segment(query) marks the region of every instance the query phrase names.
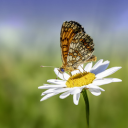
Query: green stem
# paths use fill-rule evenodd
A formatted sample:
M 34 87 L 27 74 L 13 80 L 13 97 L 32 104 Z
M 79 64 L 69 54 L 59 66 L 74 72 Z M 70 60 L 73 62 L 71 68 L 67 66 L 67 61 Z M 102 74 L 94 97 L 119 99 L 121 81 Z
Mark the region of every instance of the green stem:
M 89 128 L 89 102 L 86 90 L 84 88 L 82 92 L 85 103 L 86 116 L 87 124 Z

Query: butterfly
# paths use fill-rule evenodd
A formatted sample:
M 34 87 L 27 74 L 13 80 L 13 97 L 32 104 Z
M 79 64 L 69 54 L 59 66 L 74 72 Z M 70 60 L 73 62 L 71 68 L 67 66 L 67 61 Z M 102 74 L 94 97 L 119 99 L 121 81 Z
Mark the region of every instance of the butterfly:
M 60 38 L 61 56 L 63 65 L 58 69 L 60 73 L 64 73 L 66 70 L 71 76 L 71 72 L 77 69 L 80 64 L 83 64 L 90 61 L 96 61 L 97 57 L 91 54 L 94 52 L 94 45 L 93 40 L 84 30 L 84 29 L 78 22 L 74 21 L 65 21 L 62 25 L 61 29 Z

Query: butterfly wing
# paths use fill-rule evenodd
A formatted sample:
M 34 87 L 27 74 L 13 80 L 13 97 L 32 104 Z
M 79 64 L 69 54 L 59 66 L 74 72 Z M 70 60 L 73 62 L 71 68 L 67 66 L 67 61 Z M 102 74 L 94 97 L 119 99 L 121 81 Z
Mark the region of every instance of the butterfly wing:
M 80 32 L 76 34 L 72 40 L 69 47 L 69 50 L 67 58 L 67 67 L 73 67 L 74 69 L 78 69 L 77 68 L 79 65 L 84 63 L 88 61 L 91 57 L 92 61 L 94 57 L 96 59 L 94 55 L 93 54 L 93 58 L 92 58 L 92 54 L 94 50 L 94 46 L 93 39 L 88 35 L 82 32 Z
M 61 56 L 63 64 L 64 65 L 66 66 L 67 64 L 67 58 L 69 50 L 69 47 L 71 42 L 73 38 L 78 32 L 82 32 L 85 33 L 84 30 L 84 28 L 78 23 L 74 21 L 65 21 L 62 25 L 60 36 L 60 42 L 61 52 Z

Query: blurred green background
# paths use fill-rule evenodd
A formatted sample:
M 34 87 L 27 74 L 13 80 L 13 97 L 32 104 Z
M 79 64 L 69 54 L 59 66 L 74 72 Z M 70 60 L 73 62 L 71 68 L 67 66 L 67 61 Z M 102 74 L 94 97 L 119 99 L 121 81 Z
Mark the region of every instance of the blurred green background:
M 42 90 L 38 90 L 38 87 L 46 83 L 47 79 L 52 79 L 56 78 L 52 68 L 40 68 L 41 65 L 49 65 L 59 67 L 61 66 L 60 41 L 60 31 L 63 21 L 75 20 L 84 26 L 86 32 L 93 38 L 95 45 L 95 51 L 94 53 L 98 59 L 110 60 L 110 63 L 109 67 L 119 66 L 123 67 L 119 71 L 110 76 L 111 77 L 123 79 L 121 83 L 110 83 L 112 84 L 101 86 L 106 90 L 100 96 L 96 97 L 88 92 L 90 104 L 90 128 L 128 128 L 128 75 L 127 77 L 128 69 L 128 42 L 128 1 L 124 0 L 89 0 L 91 1 L 83 0 L 56 0 L 52 1 L 30 0 L 11 0 L 13 1 L 5 0 L 0 0 L 0 128 L 74 128 L 82 128 L 86 127 L 84 103 L 82 96 L 82 94 L 78 106 L 74 105 L 72 95 L 63 100 L 59 99 L 59 95 L 53 97 L 45 101 L 40 102 Z

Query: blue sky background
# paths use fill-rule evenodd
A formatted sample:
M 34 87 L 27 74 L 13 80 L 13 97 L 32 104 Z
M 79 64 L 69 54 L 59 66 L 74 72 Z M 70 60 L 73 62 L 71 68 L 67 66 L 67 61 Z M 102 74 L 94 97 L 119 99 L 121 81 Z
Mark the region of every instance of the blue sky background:
M 39 45 L 43 44 L 43 46 L 53 42 L 58 45 L 59 41 L 60 31 L 63 21 L 75 20 L 84 26 L 86 32 L 91 35 L 96 43 L 105 43 L 102 41 L 107 40 L 108 44 L 110 44 L 110 38 L 118 44 L 121 43 L 125 44 L 127 39 L 128 27 L 128 0 L 89 0 L 91 1 L 83 0 L 46 0 L 48 1 L 40 0 L 11 0 L 13 1 L 7 0 L 0 0 L 0 25 L 1 29 L 0 32 L 1 42 L 7 45 L 15 45 L 21 43 L 25 45 L 29 43 L 32 45 Z M 123 43 L 118 40 L 123 40 Z

